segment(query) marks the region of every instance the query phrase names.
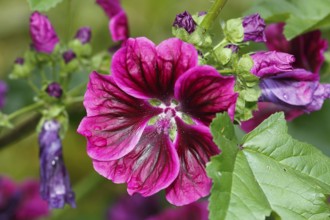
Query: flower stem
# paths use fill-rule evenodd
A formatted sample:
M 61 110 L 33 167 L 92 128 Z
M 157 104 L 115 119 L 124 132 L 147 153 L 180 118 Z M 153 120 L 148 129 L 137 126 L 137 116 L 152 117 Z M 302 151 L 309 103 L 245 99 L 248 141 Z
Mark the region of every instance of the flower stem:
M 217 17 L 224 6 L 228 0 L 216 0 L 211 7 L 205 16 L 201 24 L 201 28 L 202 27 L 206 30 L 208 30 L 212 25 L 214 21 Z
M 20 109 L 12 113 L 8 116 L 8 119 L 9 121 L 15 119 L 15 118 L 27 113 L 37 110 L 42 107 L 44 103 L 42 102 L 39 102 L 35 103 Z

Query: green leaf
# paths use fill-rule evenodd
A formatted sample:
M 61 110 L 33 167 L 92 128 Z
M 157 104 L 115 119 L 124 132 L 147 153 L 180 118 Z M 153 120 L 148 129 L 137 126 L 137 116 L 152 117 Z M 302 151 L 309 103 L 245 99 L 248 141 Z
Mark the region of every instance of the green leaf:
M 47 11 L 51 8 L 54 7 L 58 4 L 64 0 L 28 0 L 29 5 L 32 11 Z
M 218 115 L 211 125 L 211 130 L 215 143 L 221 148 L 222 153 L 212 158 L 207 167 L 208 174 L 213 180 L 213 185 L 211 193 L 209 206 L 210 214 L 210 219 L 220 220 L 224 219 L 233 220 L 239 219 L 250 220 L 262 220 L 271 215 L 281 219 L 330 219 L 330 207 L 327 201 L 327 197 L 330 193 L 330 159 L 311 145 L 297 141 L 287 134 L 287 128 L 283 113 L 278 113 L 271 116 L 255 129 L 244 137 L 240 146 L 233 136 L 233 127 L 227 115 Z
M 284 34 L 288 40 L 290 40 L 297 36 L 309 31 L 321 28 L 330 26 L 330 0 L 269 0 L 267 1 L 259 1 L 249 10 L 247 14 L 258 12 L 268 23 L 284 21 L 286 25 L 284 29 Z

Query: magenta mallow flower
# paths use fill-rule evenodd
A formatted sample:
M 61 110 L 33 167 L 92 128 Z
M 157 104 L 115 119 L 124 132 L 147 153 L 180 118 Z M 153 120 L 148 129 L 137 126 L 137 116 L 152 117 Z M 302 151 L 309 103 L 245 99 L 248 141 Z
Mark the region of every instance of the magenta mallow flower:
M 68 51 L 65 51 L 62 55 L 64 62 L 67 64 L 71 61 L 76 58 L 76 54 L 71 50 L 66 50 Z
M 324 53 L 327 50 L 328 44 L 326 40 L 321 38 L 321 31 L 317 30 L 306 33 L 293 39 L 294 40 L 287 41 L 283 33 L 284 23 L 279 23 L 275 24 L 272 24 L 267 27 L 265 32 L 268 40 L 266 44 L 269 50 L 274 50 L 291 54 L 295 56 L 295 62 L 292 64 L 294 68 L 302 68 L 310 71 L 314 73 L 319 73 L 321 66 L 325 60 Z
M 5 102 L 5 99 L 7 91 L 7 86 L 5 82 L 0 80 L 0 109 L 4 106 Z
M 71 188 L 69 176 L 64 164 L 63 156 L 62 151 L 62 145 L 61 140 L 59 134 L 60 129 L 60 125 L 57 121 L 53 120 L 49 120 L 44 122 L 41 132 L 39 134 L 39 143 L 40 151 L 39 155 L 40 161 L 40 179 L 41 183 L 40 188 L 41 197 L 46 201 L 47 201 L 50 208 L 63 208 L 66 202 L 72 207 L 76 207 L 74 193 Z
M 44 201 L 43 201 L 39 194 L 39 182 L 32 180 L 28 180 L 22 183 L 18 184 L 14 182 L 8 177 L 0 176 L 0 220 L 32 220 L 47 216 L 49 213 L 48 204 Z
M 197 24 L 196 23 L 193 19 L 190 13 L 186 11 L 182 12 L 184 13 L 177 14 L 173 24 L 173 27 L 179 28 L 183 28 L 190 34 L 194 32 Z
M 134 194 L 133 196 L 124 196 L 120 198 L 112 205 L 108 211 L 107 218 L 109 220 L 145 220 L 149 217 L 158 214 L 161 210 L 161 204 L 156 196 L 157 195 L 145 198 L 138 194 Z
M 81 28 L 76 32 L 75 39 L 77 39 L 83 44 L 89 43 L 91 39 L 91 28 L 89 27 L 83 27 Z
M 109 23 L 109 27 L 110 33 L 114 42 L 123 41 L 125 41 L 129 36 L 128 20 L 127 16 L 125 12 L 122 8 L 120 4 L 120 0 L 96 0 L 96 3 L 100 5 L 108 16 L 110 20 Z
M 35 12 L 31 15 L 30 20 L 30 33 L 32 40 L 32 46 L 36 51 L 45 53 L 50 54 L 53 50 L 56 45 L 59 41 L 59 40 L 55 31 L 52 25 L 48 19 L 47 16 L 43 15 L 38 12 Z
M 50 83 L 47 87 L 46 90 L 45 90 L 48 95 L 55 98 L 60 98 L 62 95 L 63 91 L 60 84 L 56 82 L 54 82 Z
M 243 41 L 245 42 L 247 41 L 262 42 L 266 42 L 266 38 L 265 31 L 266 26 L 265 22 L 260 16 L 257 12 L 256 14 L 254 14 L 247 16 L 244 17 L 242 23 L 244 31 L 244 37 Z
M 197 66 L 198 56 L 196 49 L 191 45 L 175 38 L 168 39 L 155 46 L 150 40 L 143 38 L 128 39 L 126 46 L 117 51 L 113 56 L 111 70 L 112 76 L 101 75 L 95 72 L 91 73 L 84 101 L 87 115 L 79 125 L 78 132 L 87 137 L 87 153 L 93 160 L 94 167 L 97 172 L 116 183 L 127 183 L 128 194 L 139 193 L 143 196 L 150 196 L 166 188 L 166 197 L 169 202 L 176 205 L 182 205 L 190 203 L 209 194 L 211 183 L 205 172 L 205 165 L 211 156 L 220 152 L 213 142 L 208 126 L 217 112 L 228 112 L 233 119 L 237 95 L 234 91 L 234 78 L 221 76 L 212 66 Z
M 283 63 L 284 68 L 272 68 L 272 65 L 268 68 L 265 65 L 264 69 L 268 69 L 270 71 L 261 71 L 257 68 L 252 68 L 252 73 L 260 77 L 260 86 L 262 93 L 261 97 L 259 99 L 258 110 L 253 113 L 254 117 L 251 119 L 242 123 L 242 129 L 248 132 L 253 129 L 269 116 L 275 112 L 284 111 L 287 120 L 291 120 L 305 113 L 309 113 L 315 111 L 320 110 L 323 104 L 324 100 L 330 98 L 330 84 L 319 84 L 319 75 L 303 69 L 293 69 L 289 67 L 291 61 L 288 61 L 287 66 Z M 278 56 L 273 56 L 275 64 L 276 64 Z M 279 73 L 274 70 L 279 69 Z M 278 52 L 271 52 L 276 54 Z M 291 56 L 288 53 L 287 56 Z M 270 63 L 273 64 L 270 59 Z

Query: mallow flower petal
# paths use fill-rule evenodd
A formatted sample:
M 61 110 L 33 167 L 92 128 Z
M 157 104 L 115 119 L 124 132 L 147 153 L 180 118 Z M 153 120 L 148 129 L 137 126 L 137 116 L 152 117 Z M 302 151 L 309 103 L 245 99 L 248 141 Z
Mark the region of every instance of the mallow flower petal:
M 209 194 L 211 186 L 211 181 L 206 174 L 205 167 L 206 163 L 210 160 L 210 157 L 219 153 L 219 150 L 212 140 L 212 136 L 208 127 L 201 125 L 186 125 L 180 118 L 176 117 L 176 119 L 178 134 L 174 144 L 178 153 L 180 161 L 180 171 L 178 176 L 175 180 L 166 190 L 166 197 L 169 202 L 177 206 L 189 204 Z
M 217 71 L 217 70 L 210 66 L 199 66 L 190 69 L 177 80 L 175 86 L 175 97 L 179 103 L 178 110 L 190 115 L 193 119 L 208 126 L 217 113 L 227 111 L 233 120 L 236 101 L 238 94 L 234 92 L 234 86 L 235 82 L 234 77 L 229 77 L 221 76 Z
M 117 42 L 118 41 L 122 41 L 126 40 L 129 36 L 128 19 L 126 14 L 125 11 L 122 10 L 112 18 L 109 22 L 109 30 L 113 41 Z
M 95 72 L 90 75 L 90 79 L 85 96 L 84 105 L 88 114 L 81 122 L 78 128 L 78 132 L 86 137 L 89 143 L 87 149 L 88 154 L 91 158 L 99 160 L 111 160 L 120 158 L 131 151 L 139 140 L 144 129 L 149 119 L 161 112 L 161 109 L 155 108 L 145 101 L 137 99 L 123 92 L 115 83 L 112 76 L 101 75 Z
M 173 90 L 175 82 L 180 75 L 190 68 L 196 66 L 198 61 L 198 55 L 196 49 L 191 45 L 180 40 L 181 39 L 172 38 L 164 41 L 156 47 L 151 41 L 145 38 L 127 39 L 125 48 L 120 49 L 114 56 L 112 62 L 112 71 L 115 81 L 122 90 L 135 97 L 145 99 L 156 98 L 168 104 L 173 95 Z
M 146 127 L 140 140 L 132 151 L 125 156 L 117 160 L 107 161 L 99 161 L 95 160 L 93 161 L 94 169 L 103 176 L 111 180 L 116 183 L 120 183 L 127 182 L 128 192 L 131 195 L 135 193 L 139 193 L 143 196 L 149 196 L 169 186 L 177 176 L 179 171 L 179 161 L 177 153 L 166 132 L 162 131 L 156 125 Z

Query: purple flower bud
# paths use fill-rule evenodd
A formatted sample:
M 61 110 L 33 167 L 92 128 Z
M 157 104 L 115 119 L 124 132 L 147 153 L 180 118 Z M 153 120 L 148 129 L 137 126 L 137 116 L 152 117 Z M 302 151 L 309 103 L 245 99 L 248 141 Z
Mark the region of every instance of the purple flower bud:
M 62 149 L 62 145 L 61 140 L 59 134 L 60 129 L 60 125 L 57 121 L 53 120 L 49 120 L 44 123 L 41 131 L 39 135 L 39 141 L 40 151 L 39 155 L 40 161 L 40 174 L 41 184 L 40 189 L 41 197 L 48 202 L 49 208 L 63 208 L 66 202 L 72 207 L 76 207 L 75 201 L 75 197 L 74 193 L 71 188 L 69 177 L 68 173 L 65 167 L 63 158 Z
M 273 75 L 279 73 L 293 70 L 292 66 L 291 65 L 295 60 L 294 56 L 293 56 L 289 54 L 280 52 L 272 51 L 261 51 L 251 55 L 251 57 L 254 61 L 254 65 L 251 71 L 253 74 L 259 77 L 264 77 L 268 75 Z
M 202 16 L 207 14 L 207 12 L 205 11 L 200 11 L 199 13 L 198 11 L 198 16 Z
M 31 15 L 30 20 L 30 33 L 32 40 L 33 47 L 36 51 L 45 53 L 50 54 L 53 50 L 55 46 L 59 41 L 59 40 L 55 31 L 52 25 L 48 19 L 47 16 L 43 15 L 38 12 L 35 12 Z
M 62 95 L 63 91 L 60 84 L 56 82 L 53 82 L 51 83 L 47 86 L 46 91 L 48 94 L 48 95 L 56 98 L 60 98 Z
M 184 11 L 184 12 L 177 15 L 176 16 L 175 20 L 173 24 L 173 26 L 179 28 L 183 28 L 190 34 L 194 32 L 196 27 L 196 24 L 191 15 L 186 11 Z
M 244 30 L 244 37 L 243 41 L 266 42 L 265 29 L 266 25 L 264 21 L 260 16 L 258 13 L 247 16 L 245 16 L 242 23 Z
M 76 54 L 71 50 L 67 50 L 69 51 L 65 51 L 62 55 L 63 58 L 66 64 L 68 63 L 75 58 L 76 58 Z
M 229 44 L 224 47 L 227 48 L 231 49 L 233 53 L 237 53 L 239 49 L 239 47 L 237 45 L 233 44 Z
M 4 82 L 0 80 L 0 107 L 1 109 L 4 105 L 5 103 L 5 98 L 7 90 L 7 86 Z
M 24 58 L 20 57 L 17 57 L 14 62 L 16 64 L 23 65 L 24 63 Z
M 75 36 L 75 39 L 77 39 L 83 44 L 89 43 L 91 38 L 91 28 L 89 27 L 83 27 L 81 28 L 77 31 L 77 32 Z

